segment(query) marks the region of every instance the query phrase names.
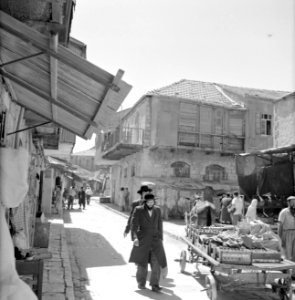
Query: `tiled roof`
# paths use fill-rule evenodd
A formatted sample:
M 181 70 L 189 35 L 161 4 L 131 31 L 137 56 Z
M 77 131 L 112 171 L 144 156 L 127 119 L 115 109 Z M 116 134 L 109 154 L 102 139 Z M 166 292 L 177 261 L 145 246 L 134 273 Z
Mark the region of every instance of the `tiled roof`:
M 241 97 L 247 96 L 256 97 L 262 99 L 276 100 L 281 98 L 289 94 L 290 92 L 277 91 L 257 89 L 236 87 L 215 83 L 196 81 L 183 79 L 170 85 L 157 89 L 151 91 L 146 94 L 151 95 L 167 96 L 171 97 L 187 99 L 202 103 L 219 106 L 223 106 L 233 108 L 239 108 L 237 109 L 245 108 L 245 105 L 242 101 Z
M 292 92 L 286 91 L 278 91 L 272 90 L 258 89 L 242 87 L 236 87 L 222 84 L 218 84 L 225 92 L 228 91 L 235 94 L 239 96 L 245 97 L 246 96 L 255 97 L 268 100 L 277 100 L 291 93 Z
M 161 88 L 153 90 L 147 93 L 147 95 L 154 95 L 167 96 L 186 99 L 195 100 L 195 101 L 212 105 L 221 106 L 240 108 L 244 108 L 244 104 L 233 100 L 225 94 L 223 92 L 216 84 L 212 83 L 198 81 L 188 80 L 183 79 L 178 82 L 172 84 Z

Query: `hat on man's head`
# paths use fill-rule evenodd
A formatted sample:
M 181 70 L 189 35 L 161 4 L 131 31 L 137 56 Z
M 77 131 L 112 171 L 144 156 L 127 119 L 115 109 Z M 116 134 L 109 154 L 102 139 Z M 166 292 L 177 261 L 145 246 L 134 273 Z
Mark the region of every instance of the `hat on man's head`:
M 287 199 L 287 201 L 295 200 L 295 196 L 289 196 Z
M 149 193 L 144 196 L 144 201 L 153 200 L 155 200 L 155 196 L 151 193 Z
M 142 194 L 144 192 L 150 192 L 153 190 L 151 189 L 146 185 L 142 185 L 138 191 L 137 192 L 138 194 Z

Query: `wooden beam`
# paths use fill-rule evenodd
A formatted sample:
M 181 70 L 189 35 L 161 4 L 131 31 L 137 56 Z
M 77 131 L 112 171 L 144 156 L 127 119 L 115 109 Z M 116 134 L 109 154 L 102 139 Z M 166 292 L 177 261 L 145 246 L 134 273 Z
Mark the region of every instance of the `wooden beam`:
M 92 119 L 94 121 L 99 124 L 100 122 L 98 115 L 99 112 L 104 109 L 104 107 L 108 105 L 108 102 L 114 92 L 111 89 L 107 88 L 105 94 L 102 98 L 101 104 L 97 106 L 96 110 Z M 113 80 L 112 84 L 116 85 L 119 84 L 120 81 L 124 74 L 124 71 L 119 69 L 116 75 Z M 94 132 L 90 132 L 91 129 L 90 126 L 88 126 L 85 131 L 84 135 L 89 136 Z
M 51 97 L 57 101 L 57 86 L 58 68 L 58 61 L 56 58 L 52 57 L 50 57 L 50 83 L 51 93 Z M 57 50 L 58 42 L 58 34 L 52 34 L 51 39 L 51 47 L 53 51 L 56 51 Z M 57 110 L 56 106 L 52 104 L 51 107 L 52 118 L 53 120 L 57 119 Z
M 78 111 L 71 107 L 61 102 L 54 99 L 50 96 L 41 91 L 37 88 L 28 83 L 14 75 L 7 72 L 1 69 L 0 70 L 0 74 L 6 78 L 7 78 L 23 87 L 33 93 L 45 100 L 65 110 L 76 117 L 86 122 L 86 123 L 95 127 L 97 127 L 97 124 L 86 116 L 78 112 Z
M 117 92 L 121 89 L 117 86 L 112 84 L 114 77 L 113 75 L 102 69 L 82 58 L 74 54 L 63 46 L 59 45 L 57 52 L 49 48 L 50 43 L 48 37 L 14 18 L 0 10 L 0 27 L 11 33 L 19 38 L 32 44 L 36 47 L 53 57 L 70 66 L 96 81 L 112 89 L 113 91 Z
M 21 100 L 14 98 L 11 100 L 16 103 L 20 106 L 25 108 L 25 109 L 30 111 L 39 116 L 57 125 L 58 126 L 63 128 L 76 135 L 77 135 L 82 138 L 85 139 L 85 135 L 84 137 L 83 134 L 82 134 L 73 130 L 73 129 L 67 127 L 63 124 L 62 124 L 55 120 L 54 123 L 51 118 L 43 115 L 44 114 L 40 114 L 40 112 L 36 109 L 32 108 L 28 108 L 23 104 Z

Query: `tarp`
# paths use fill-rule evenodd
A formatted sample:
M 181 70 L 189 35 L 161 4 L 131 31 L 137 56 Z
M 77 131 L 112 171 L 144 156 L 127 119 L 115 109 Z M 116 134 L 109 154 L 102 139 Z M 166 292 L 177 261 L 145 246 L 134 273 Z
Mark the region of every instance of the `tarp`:
M 92 172 L 81 167 L 77 165 L 75 165 L 67 161 L 49 156 L 46 156 L 47 163 L 52 167 L 60 169 L 64 172 L 66 173 L 70 173 L 75 176 L 80 178 L 82 180 L 88 180 L 88 181 L 92 180 L 100 182 L 102 181 L 95 177 L 94 171 Z
M 285 148 L 282 148 L 283 153 L 273 149 L 269 151 L 263 150 L 254 153 L 237 155 L 236 158 L 236 170 L 238 178 L 238 182 L 242 193 L 251 199 L 256 194 L 262 195 L 268 193 L 279 196 L 288 196 L 294 194 L 294 184 L 293 163 L 290 158 L 290 154 L 285 152 Z

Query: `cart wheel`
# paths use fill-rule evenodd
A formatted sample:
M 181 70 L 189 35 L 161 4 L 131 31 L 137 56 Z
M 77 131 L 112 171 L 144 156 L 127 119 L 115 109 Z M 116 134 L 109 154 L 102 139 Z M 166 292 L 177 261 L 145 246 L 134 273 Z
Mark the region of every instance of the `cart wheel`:
M 290 282 L 290 285 L 288 290 L 286 290 L 286 299 L 288 300 L 292 300 L 293 298 L 293 293 L 292 282 Z
M 278 292 L 280 299 L 281 300 L 292 300 L 293 298 L 293 291 L 292 284 L 291 281 L 289 287 L 285 288 L 279 288 Z
M 182 250 L 180 256 L 180 270 L 182 274 L 185 270 L 186 264 L 187 255 L 186 250 Z
M 217 288 L 216 281 L 212 275 L 210 274 L 211 275 L 207 275 L 205 279 L 206 289 L 207 295 L 210 300 L 217 300 Z

